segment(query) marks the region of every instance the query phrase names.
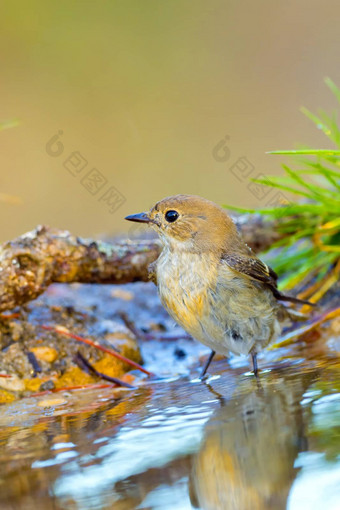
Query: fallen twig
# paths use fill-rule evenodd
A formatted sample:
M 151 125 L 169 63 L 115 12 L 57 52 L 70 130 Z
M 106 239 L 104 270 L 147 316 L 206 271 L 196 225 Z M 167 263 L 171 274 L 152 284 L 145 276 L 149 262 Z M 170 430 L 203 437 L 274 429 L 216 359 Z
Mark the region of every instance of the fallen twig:
M 117 378 L 109 376 L 100 372 L 93 367 L 83 355 L 78 351 L 75 358 L 75 361 L 81 369 L 85 370 L 87 373 L 91 373 L 96 376 L 100 378 L 115 384 L 116 386 L 120 386 L 128 388 L 133 388 L 135 387 L 130 384 L 125 382 Z
M 56 333 L 69 337 L 85 344 L 89 345 L 102 351 L 120 360 L 141 371 L 149 376 L 154 376 L 154 374 L 147 370 L 137 363 L 127 358 L 115 351 L 111 349 L 105 347 L 92 340 L 80 336 L 72 333 L 70 331 L 63 327 L 58 326 L 54 327 L 53 326 L 41 325 L 41 328 L 49 331 L 53 331 Z
M 19 318 L 21 317 L 21 314 L 19 313 L 12 313 L 10 314 L 0 314 L 0 319 L 3 320 L 7 320 Z
M 125 312 L 121 312 L 119 315 L 122 320 L 127 328 L 130 330 L 137 339 L 143 340 L 147 339 L 145 333 L 136 328 L 136 327 L 132 321 L 130 321 L 130 320 Z

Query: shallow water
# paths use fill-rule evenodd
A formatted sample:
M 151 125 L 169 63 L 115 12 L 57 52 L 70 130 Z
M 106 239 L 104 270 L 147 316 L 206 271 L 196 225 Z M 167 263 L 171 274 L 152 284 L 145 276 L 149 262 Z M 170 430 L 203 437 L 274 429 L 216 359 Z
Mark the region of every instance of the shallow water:
M 318 362 L 298 359 L 282 362 L 267 362 L 268 370 L 263 370 L 259 381 L 246 373 L 247 365 L 230 367 L 225 360 L 214 362 L 211 372 L 215 374 L 203 383 L 197 379 L 196 369 L 187 377 L 142 382 L 142 386 L 132 391 L 107 389 L 61 393 L 25 399 L 2 407 L 0 422 L 1 491 L 0 500 L 2 509 L 134 509 L 187 510 L 195 508 L 206 509 L 247 509 L 332 510 L 339 509 L 340 497 L 340 394 L 339 365 L 333 356 Z

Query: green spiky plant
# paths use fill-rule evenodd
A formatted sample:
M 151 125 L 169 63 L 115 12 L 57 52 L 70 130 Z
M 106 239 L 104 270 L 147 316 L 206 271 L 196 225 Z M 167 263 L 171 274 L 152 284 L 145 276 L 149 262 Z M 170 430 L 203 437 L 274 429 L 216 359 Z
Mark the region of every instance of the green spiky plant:
M 283 164 L 284 175 L 267 177 L 252 180 L 262 185 L 277 189 L 281 192 L 287 192 L 296 197 L 296 201 L 282 200 L 283 206 L 266 209 L 243 209 L 230 206 L 224 207 L 241 212 L 256 212 L 276 221 L 282 236 L 264 256 L 274 269 L 281 275 L 280 288 L 287 289 L 324 280 L 329 276 L 332 280 L 328 287 L 336 281 L 340 264 L 340 130 L 335 114 L 330 116 L 321 110 L 317 116 L 303 107 L 302 112 L 315 123 L 336 146 L 336 150 L 317 150 L 307 149 L 283 151 L 274 151 L 270 153 L 288 155 L 296 160 L 298 167 L 295 169 Z M 327 77 L 325 81 L 340 104 L 340 89 Z

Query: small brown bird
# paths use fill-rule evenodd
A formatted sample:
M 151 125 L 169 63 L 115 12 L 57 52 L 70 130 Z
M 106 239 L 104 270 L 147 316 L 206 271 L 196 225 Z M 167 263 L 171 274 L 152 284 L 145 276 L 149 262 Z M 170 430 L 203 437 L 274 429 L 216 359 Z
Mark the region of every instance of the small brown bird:
M 252 354 L 254 372 L 257 376 L 257 353 L 278 337 L 281 331 L 283 322 L 292 317 L 292 313 L 279 301 L 306 302 L 281 294 L 277 287 L 277 275 L 271 268 L 257 258 L 241 238 L 233 221 L 223 209 L 212 202 L 198 196 L 184 195 L 177 195 L 160 200 L 150 211 L 127 216 L 126 220 L 150 224 L 158 233 L 163 246 L 160 256 L 150 267 L 151 278 L 157 285 L 162 304 L 179 325 L 197 340 L 210 347 L 212 351 L 201 375 L 203 377 L 215 353 L 228 355 L 230 351 L 237 354 Z

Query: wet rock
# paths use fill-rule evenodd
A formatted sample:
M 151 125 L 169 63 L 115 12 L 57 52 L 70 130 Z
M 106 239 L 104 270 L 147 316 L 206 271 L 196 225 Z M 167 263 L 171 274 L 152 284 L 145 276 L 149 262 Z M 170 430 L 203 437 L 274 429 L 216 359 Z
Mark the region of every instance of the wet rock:
M 53 380 L 49 380 L 47 381 L 46 381 L 40 385 L 39 391 L 44 391 L 51 390 L 55 389 L 55 384 Z
M 9 326 L 11 332 L 11 336 L 13 341 L 18 341 L 21 337 L 23 333 L 23 327 L 21 323 L 19 322 L 14 322 L 14 321 L 10 323 Z
M 12 377 L 8 378 L 4 378 L 0 377 L 0 387 L 6 390 L 15 392 L 19 392 L 24 391 L 25 387 L 25 385 L 23 381 L 18 377 L 14 375 Z
M 27 376 L 33 372 L 32 365 L 31 365 L 25 352 L 25 348 L 20 341 L 12 344 L 7 348 L 1 352 L 0 361 L 0 369 L 6 370 L 10 374 L 15 374 L 16 376 L 23 377 Z
M 78 300 L 79 294 L 84 296 L 84 286 L 73 286 L 71 293 L 69 287 L 61 286 L 56 293 L 52 292 L 44 295 L 41 300 L 31 305 L 31 311 L 17 320 L 0 322 L 0 332 L 2 339 L 0 353 L 0 373 L 14 374 L 15 378 L 7 379 L 3 378 L 0 382 L 4 385 L 4 389 L 13 392 L 10 396 L 6 394 L 0 399 L 0 403 L 9 401 L 14 398 L 36 392 L 97 383 L 100 379 L 93 373 L 89 374 L 84 367 L 76 366 L 75 361 L 78 352 L 100 372 L 112 377 L 123 377 L 125 373 L 131 369 L 129 365 L 98 349 L 94 346 L 86 345 L 72 338 L 63 336 L 64 331 L 86 338 L 92 339 L 95 344 L 100 344 L 136 362 L 142 361 L 138 344 L 133 332 L 120 322 L 113 319 L 114 311 L 109 318 L 98 312 L 96 307 L 86 305 Z M 106 302 L 108 291 L 104 286 L 92 286 L 96 291 L 95 299 L 97 303 Z M 40 326 L 47 324 L 61 331 L 44 331 Z

